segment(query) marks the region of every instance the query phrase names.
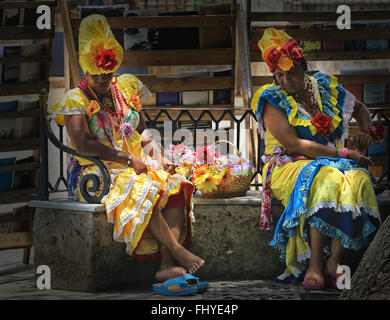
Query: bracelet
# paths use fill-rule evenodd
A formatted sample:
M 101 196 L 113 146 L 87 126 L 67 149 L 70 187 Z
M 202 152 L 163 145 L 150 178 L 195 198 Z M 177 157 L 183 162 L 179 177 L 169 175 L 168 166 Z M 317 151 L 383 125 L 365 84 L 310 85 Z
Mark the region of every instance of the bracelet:
M 129 153 L 128 161 L 127 161 L 126 165 L 129 166 L 130 166 L 131 162 L 132 155 L 133 154 Z
M 338 150 L 338 158 L 343 158 L 347 159 L 348 157 L 348 148 L 342 148 Z

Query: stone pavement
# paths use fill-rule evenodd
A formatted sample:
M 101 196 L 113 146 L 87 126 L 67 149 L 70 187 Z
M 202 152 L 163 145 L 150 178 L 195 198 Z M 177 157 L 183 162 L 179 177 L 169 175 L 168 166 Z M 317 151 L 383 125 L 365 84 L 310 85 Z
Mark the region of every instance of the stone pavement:
M 32 264 L 33 258 L 33 249 L 31 257 L 30 264 L 26 266 L 22 264 L 23 249 L 0 251 L 0 300 L 109 300 L 216 300 L 311 300 L 315 299 L 322 300 L 334 300 L 338 298 L 339 292 L 332 290 L 313 292 L 304 291 L 301 286 L 293 285 L 284 285 L 271 280 L 229 281 L 218 281 L 210 282 L 210 288 L 203 293 L 182 297 L 174 297 L 155 295 L 150 288 L 141 288 L 129 290 L 94 292 L 79 292 L 59 290 L 40 290 L 35 287 L 35 269 Z M 201 279 L 205 281 L 208 279 Z

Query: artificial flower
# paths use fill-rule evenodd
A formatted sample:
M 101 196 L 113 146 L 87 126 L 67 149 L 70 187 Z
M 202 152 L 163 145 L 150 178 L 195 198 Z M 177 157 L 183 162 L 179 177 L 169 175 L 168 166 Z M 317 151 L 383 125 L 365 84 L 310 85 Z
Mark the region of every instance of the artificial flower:
M 293 69 L 294 65 L 293 60 L 292 60 L 284 53 L 282 53 L 281 56 L 278 61 L 277 66 L 280 70 L 285 71 L 289 71 L 292 67 Z
M 93 114 L 97 114 L 95 113 L 99 112 L 100 108 L 99 104 L 94 100 L 92 100 L 89 105 L 87 109 L 87 114 L 90 118 Z
M 293 60 L 294 64 L 300 64 L 303 57 L 303 51 L 300 47 L 298 43 L 295 39 L 291 39 L 282 47 L 281 51 L 286 54 L 289 58 Z
M 277 64 L 278 61 L 281 55 L 281 51 L 276 48 L 272 48 L 266 56 L 266 63 L 272 73 L 275 71 Z
M 206 145 L 205 145 L 202 147 L 198 146 L 195 153 L 195 161 L 197 162 L 210 164 L 214 164 L 216 163 L 216 159 L 220 156 L 216 152 Z
M 218 189 L 218 185 L 219 181 L 217 177 L 209 173 L 202 177 L 198 178 L 198 182 L 196 179 L 196 187 L 203 193 L 209 193 Z
M 193 169 L 193 179 L 196 179 L 205 175 L 209 173 L 210 171 L 208 166 L 206 165 L 195 165 Z
M 132 126 L 128 123 L 123 123 L 123 127 L 125 135 L 126 138 L 130 137 L 133 134 L 134 130 Z
M 138 111 L 140 111 L 140 109 L 142 102 L 141 97 L 138 95 L 133 95 L 131 98 L 131 102 L 133 105 L 137 110 Z
M 118 63 L 114 53 L 113 52 L 111 48 L 107 50 L 101 47 L 98 53 L 94 53 L 94 57 L 97 68 L 101 68 L 106 71 L 110 71 L 113 70 Z
M 226 189 L 234 182 L 235 178 L 235 177 L 232 173 L 231 168 L 228 166 L 226 166 L 222 171 L 219 176 L 219 184 L 221 189 Z
M 312 123 L 316 128 L 318 133 L 327 136 L 329 136 L 331 127 L 332 127 L 332 120 L 330 116 L 328 115 L 324 115 L 320 113 L 319 113 L 315 115 L 316 116 L 312 119 Z

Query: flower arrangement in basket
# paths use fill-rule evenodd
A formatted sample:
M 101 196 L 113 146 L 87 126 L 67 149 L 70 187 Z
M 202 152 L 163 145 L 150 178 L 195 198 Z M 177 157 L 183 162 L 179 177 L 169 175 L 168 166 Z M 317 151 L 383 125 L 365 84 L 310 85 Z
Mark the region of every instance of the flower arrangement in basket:
M 210 147 L 206 146 L 201 147 L 197 147 L 195 151 L 182 145 L 172 146 L 166 155 L 168 158 L 178 166 L 176 172 L 180 173 L 192 181 L 197 189 L 201 191 L 202 197 L 213 198 L 221 198 L 245 195 L 252 179 L 252 168 L 253 164 L 247 160 L 242 158 L 240 153 L 236 147 L 228 141 L 224 140 L 220 140 Z M 234 147 L 237 154 L 220 155 L 215 145 L 220 142 L 224 142 L 228 143 Z

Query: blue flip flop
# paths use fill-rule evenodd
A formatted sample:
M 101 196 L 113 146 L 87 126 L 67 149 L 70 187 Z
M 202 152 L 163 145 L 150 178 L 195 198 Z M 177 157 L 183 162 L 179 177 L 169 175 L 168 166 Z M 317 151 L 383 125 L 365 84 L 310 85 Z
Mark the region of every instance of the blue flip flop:
M 209 287 L 209 283 L 207 282 L 199 282 L 199 278 L 194 276 L 191 274 L 186 274 L 180 277 L 181 278 L 188 282 L 191 285 L 196 286 L 198 290 L 199 291 L 201 292 L 207 290 Z
M 198 292 L 198 288 L 194 285 L 190 285 L 187 281 L 180 276 L 180 277 L 173 278 L 166 281 L 162 283 L 153 284 L 153 292 L 160 295 L 179 296 L 181 296 L 190 295 Z
M 153 284 L 153 292 L 157 294 L 164 295 L 182 296 L 202 292 L 210 287 L 208 282 L 199 282 L 199 278 L 196 277 L 190 274 L 185 274 L 185 275 L 170 279 L 162 283 Z

